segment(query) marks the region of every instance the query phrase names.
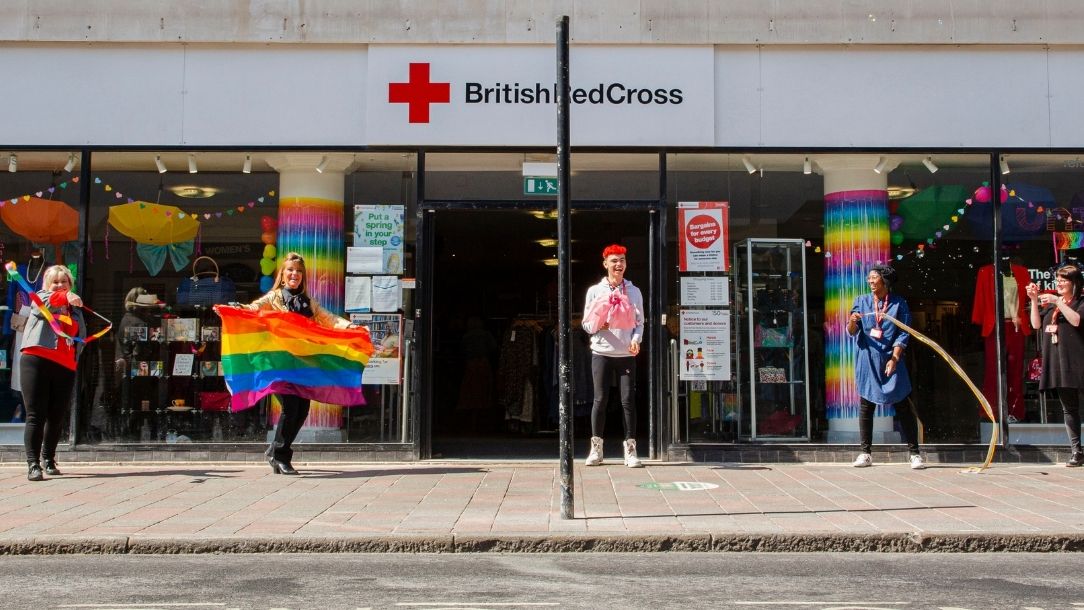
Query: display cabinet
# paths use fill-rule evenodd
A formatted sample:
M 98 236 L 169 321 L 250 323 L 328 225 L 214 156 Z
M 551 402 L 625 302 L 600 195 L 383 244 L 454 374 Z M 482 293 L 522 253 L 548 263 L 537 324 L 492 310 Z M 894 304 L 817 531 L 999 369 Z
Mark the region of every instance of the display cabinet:
M 802 239 L 758 238 L 736 242 L 733 253 L 735 293 L 735 342 L 739 437 L 748 440 L 808 441 L 810 437 L 809 385 L 804 243 Z
M 188 440 L 221 440 L 222 432 L 218 414 L 228 409 L 228 396 L 222 376 L 220 360 L 220 322 L 210 309 L 196 307 L 180 311 L 176 314 L 147 316 L 138 324 L 126 325 L 119 329 L 118 346 L 122 360 L 121 414 L 126 437 L 138 441 L 181 442 Z

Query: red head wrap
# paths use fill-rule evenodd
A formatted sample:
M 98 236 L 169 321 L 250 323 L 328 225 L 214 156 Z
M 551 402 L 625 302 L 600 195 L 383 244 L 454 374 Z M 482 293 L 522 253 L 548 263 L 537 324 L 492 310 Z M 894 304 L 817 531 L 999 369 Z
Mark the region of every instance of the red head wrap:
M 602 252 L 602 258 L 605 259 L 612 255 L 625 255 L 627 251 L 626 247 L 616 244 L 611 244 L 605 248 Z

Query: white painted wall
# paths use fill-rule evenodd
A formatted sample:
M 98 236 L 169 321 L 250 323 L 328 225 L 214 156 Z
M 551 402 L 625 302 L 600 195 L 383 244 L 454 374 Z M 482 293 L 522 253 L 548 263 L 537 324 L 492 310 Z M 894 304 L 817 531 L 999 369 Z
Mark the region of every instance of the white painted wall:
M 1046 48 L 1033 46 L 997 47 L 806 47 L 716 48 L 716 142 L 717 146 L 946 147 L 1084 147 L 1084 120 L 1077 105 L 1084 96 L 1084 49 L 1077 47 Z
M 366 47 L 326 46 L 73 45 L 35 44 L 31 45 L 0 45 L 0 63 L 4 68 L 6 89 L 0 121 L 0 143 L 6 146 L 78 145 L 117 146 L 323 145 L 364 145 Z

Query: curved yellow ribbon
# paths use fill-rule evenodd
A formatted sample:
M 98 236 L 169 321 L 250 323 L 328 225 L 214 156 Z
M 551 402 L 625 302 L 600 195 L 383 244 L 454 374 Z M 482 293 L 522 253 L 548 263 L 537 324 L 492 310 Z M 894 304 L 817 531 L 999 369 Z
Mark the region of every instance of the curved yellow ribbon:
M 980 467 L 970 467 L 963 471 L 976 473 L 984 470 L 990 466 L 996 450 L 1000 430 L 992 408 L 987 399 L 970 379 L 959 364 L 939 345 L 934 341 L 916 330 L 887 314 L 883 314 L 884 318 L 895 324 L 916 339 L 930 347 L 947 362 L 954 372 L 966 383 L 978 400 L 988 418 L 993 422 L 991 438 L 986 459 Z

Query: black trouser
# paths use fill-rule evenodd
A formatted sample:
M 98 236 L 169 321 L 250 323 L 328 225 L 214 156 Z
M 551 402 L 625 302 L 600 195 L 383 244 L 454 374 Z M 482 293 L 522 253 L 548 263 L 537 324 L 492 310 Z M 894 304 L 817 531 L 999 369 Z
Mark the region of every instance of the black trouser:
M 1064 415 L 1064 419 L 1071 448 L 1074 454 L 1081 452 L 1080 428 L 1080 418 L 1079 409 L 1084 389 L 1066 388 L 1057 388 L 1057 397 L 1062 407 Z
M 615 370 L 618 376 L 620 396 L 623 412 L 625 439 L 634 439 L 636 431 L 636 419 L 634 399 L 636 370 L 635 357 L 608 357 L 593 353 L 591 361 L 594 393 L 591 420 L 592 436 L 603 437 L 607 407 L 612 376 Z
M 311 401 L 297 396 L 277 394 L 282 406 L 282 411 L 276 426 L 274 439 L 265 453 L 270 456 L 287 464 L 291 464 L 293 454 L 292 445 L 304 423 L 308 415 Z
M 71 402 L 76 372 L 66 368 L 50 360 L 29 354 L 23 354 L 20 363 L 21 383 L 25 413 L 24 445 L 28 463 L 54 459 L 61 434 L 62 422 Z
M 901 402 L 895 405 L 896 416 L 901 425 L 901 432 L 910 454 L 915 455 L 919 454 L 918 431 L 918 421 L 911 404 L 908 400 L 905 404 Z M 873 419 L 876 405 L 862 397 L 860 406 L 859 419 L 859 428 L 861 453 L 872 453 L 872 437 Z

